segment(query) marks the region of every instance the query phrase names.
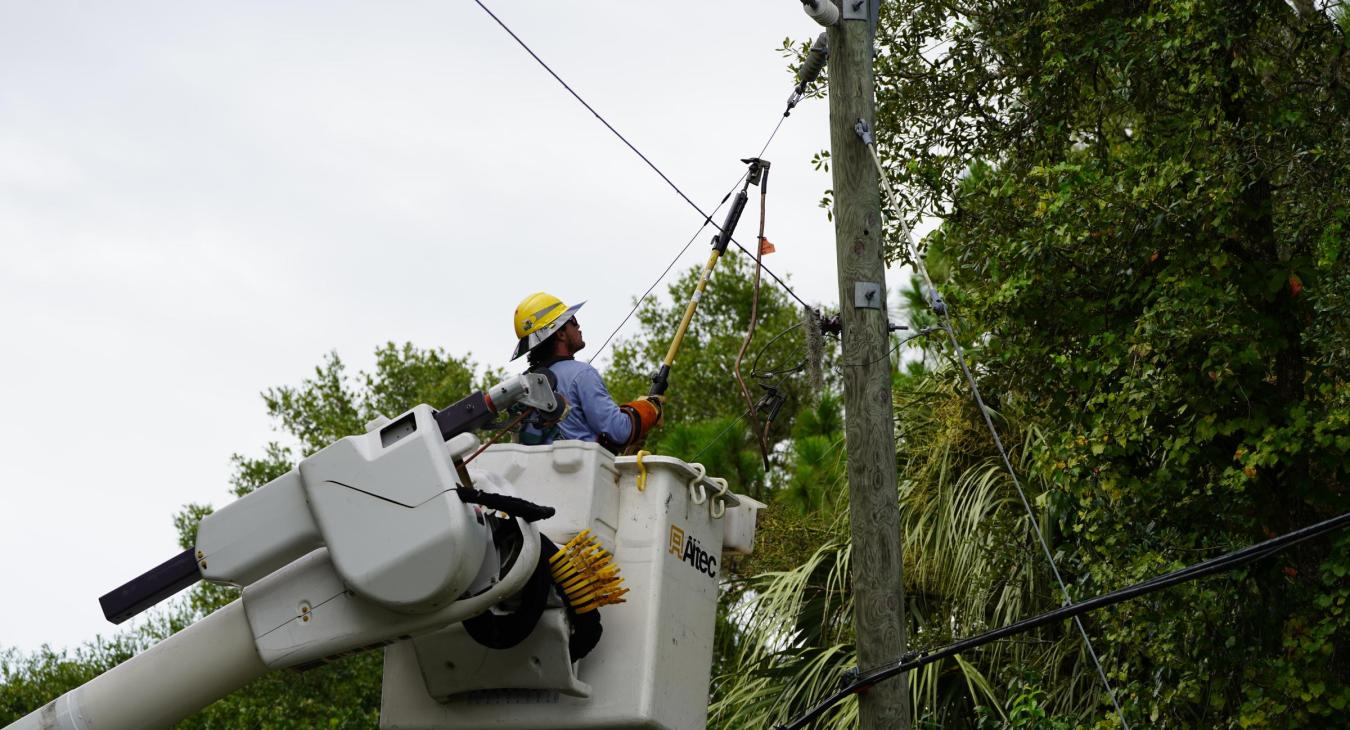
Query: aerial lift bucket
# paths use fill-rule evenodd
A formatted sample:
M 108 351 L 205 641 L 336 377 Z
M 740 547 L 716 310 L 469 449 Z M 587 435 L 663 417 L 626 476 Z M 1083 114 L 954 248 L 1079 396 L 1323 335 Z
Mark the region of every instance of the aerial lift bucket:
M 564 621 L 547 611 L 527 640 L 505 651 L 482 645 L 461 625 L 386 647 L 381 728 L 419 730 L 628 728 L 650 730 L 686 730 L 705 727 L 717 605 L 725 555 L 750 553 L 759 502 L 728 492 L 724 481 L 707 478 L 701 467 L 666 456 L 614 456 L 596 444 L 561 440 L 547 446 L 494 445 L 475 460 L 475 482 L 487 489 L 493 473 L 505 478 L 521 498 L 557 506 L 557 515 L 539 523 L 540 532 L 560 546 L 586 529 L 611 553 L 629 590 L 623 603 L 600 608 L 602 635 L 593 650 L 574 664 L 568 660 Z

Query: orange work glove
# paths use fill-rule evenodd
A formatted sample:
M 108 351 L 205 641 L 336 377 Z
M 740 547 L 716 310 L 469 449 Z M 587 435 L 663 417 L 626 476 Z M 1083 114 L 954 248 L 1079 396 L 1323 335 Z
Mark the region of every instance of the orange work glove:
M 636 431 L 629 439 L 629 444 L 641 442 L 651 430 L 663 423 L 663 406 L 660 396 L 645 396 L 622 405 L 621 409 L 633 416 Z

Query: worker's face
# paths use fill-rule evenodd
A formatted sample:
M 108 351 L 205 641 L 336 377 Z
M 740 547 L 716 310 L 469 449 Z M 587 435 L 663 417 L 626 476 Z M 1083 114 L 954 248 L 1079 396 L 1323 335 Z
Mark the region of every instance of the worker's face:
M 570 354 L 578 352 L 585 347 L 585 343 L 579 323 L 575 317 L 574 317 L 562 327 L 562 338 L 566 344 Z

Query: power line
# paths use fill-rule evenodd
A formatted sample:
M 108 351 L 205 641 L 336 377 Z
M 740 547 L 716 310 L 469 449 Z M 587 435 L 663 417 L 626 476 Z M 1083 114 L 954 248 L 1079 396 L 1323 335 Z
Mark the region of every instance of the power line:
M 485 12 L 506 32 L 544 69 L 567 91 L 633 152 L 637 155 L 683 199 L 691 206 L 703 213 L 694 202 L 663 172 L 635 146 L 614 127 L 564 80 L 509 27 L 480 0 L 475 0 L 476 4 Z M 713 222 L 705 215 L 706 222 Z
M 1007 626 L 968 638 L 929 652 L 913 652 L 887 665 L 862 672 L 836 692 L 787 724 L 775 726 L 777 730 L 797 730 L 804 727 L 849 695 L 865 691 L 870 687 L 893 676 L 918 669 L 933 662 L 960 654 L 988 643 L 1068 618 L 1078 619 L 1081 614 L 1112 605 L 1175 585 L 1233 569 L 1269 556 L 1296 544 L 1350 525 L 1350 513 L 1346 513 L 1284 535 L 1231 552 L 1155 578 L 1016 622 Z
M 1074 602 L 1059 571 L 1042 530 L 999 435 L 973 377 L 965 361 L 965 356 L 944 308 L 941 314 L 943 325 L 956 352 L 958 362 L 972 390 L 972 395 L 985 422 L 1005 467 L 1009 474 L 1032 525 L 1039 543 L 1049 563 L 1062 595 L 1065 606 L 1072 606 Z M 1101 664 L 1100 660 L 1084 627 L 1075 614 L 1074 622 L 1083 639 L 1088 653 L 1124 727 L 1129 730 L 1129 726 L 1124 717 L 1113 688 Z
M 592 363 L 604 350 L 618 332 L 622 329 L 644 301 L 671 270 L 711 221 L 710 216 L 705 216 L 704 221 L 662 272 L 636 301 L 633 306 L 620 323 L 611 332 L 603 343 L 587 361 Z M 715 215 L 729 199 L 748 174 L 748 171 L 743 173 L 722 198 L 710 215 Z M 780 117 L 773 130 L 762 147 L 757 157 L 762 157 L 781 127 L 784 117 Z M 802 301 L 784 284 L 784 288 L 798 301 Z
M 884 355 L 866 363 L 838 363 L 836 366 L 836 371 L 842 373 L 842 369 L 846 367 L 866 367 L 887 359 L 896 354 L 901 346 L 921 337 L 924 337 L 941 329 L 937 327 L 926 327 L 911 335 L 899 339 Z
M 706 218 L 703 222 L 661 273 L 635 302 L 632 307 L 620 323 L 614 328 L 601 345 L 588 360 L 588 363 L 593 361 L 600 355 L 613 339 L 616 334 L 622 329 L 644 301 L 672 269 L 702 233 L 710 221 Z M 739 179 L 727 194 L 713 211 L 714 215 L 730 197 L 736 186 L 740 184 Z M 741 179 L 745 179 L 743 174 Z
M 692 462 L 696 462 L 698 458 L 710 448 L 721 440 L 724 435 L 748 416 L 755 409 L 749 408 L 738 416 L 727 423 L 728 424 L 716 434 L 696 453 L 687 461 Z
M 711 225 L 721 231 L 720 227 L 658 167 L 587 102 L 565 81 L 509 27 L 480 0 L 475 0 L 476 4 L 486 13 L 506 32 L 543 68 L 569 93 L 590 112 L 649 167 L 682 199 L 704 218 L 703 226 Z M 795 299 L 804 306 L 809 306 L 780 277 L 766 267 L 761 268 Z M 732 241 L 744 254 L 753 255 L 746 248 L 732 237 Z M 782 122 L 781 117 L 769 139 L 772 140 Z

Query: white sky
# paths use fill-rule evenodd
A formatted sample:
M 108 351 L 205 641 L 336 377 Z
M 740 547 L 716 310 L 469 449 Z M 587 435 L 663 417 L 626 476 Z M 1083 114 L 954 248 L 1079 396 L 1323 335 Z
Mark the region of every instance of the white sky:
M 0 403 L 8 414 L 0 430 L 0 647 L 72 646 L 115 629 L 102 618 L 96 597 L 178 552 L 171 517 L 186 502 L 226 503 L 230 453 L 256 454 L 275 433 L 258 394 L 267 387 L 298 383 L 334 348 L 354 369 L 368 366 L 374 347 L 391 340 L 472 353 L 480 363 L 505 367 L 512 345 L 511 312 L 522 295 L 541 288 L 588 304 L 580 319 L 596 347 L 699 225 L 700 218 L 469 0 L 430 2 L 99 2 L 0 0 Z M 812 38 L 820 31 L 793 0 L 597 3 L 492 0 L 489 5 L 567 81 L 706 210 L 714 206 L 776 124 L 792 82 L 776 49 L 784 37 Z M 807 101 L 788 119 L 765 157 L 773 162 L 767 234 L 779 251 L 765 261 L 809 301 L 836 302 L 833 229 L 816 203 L 830 183 L 808 160 L 829 143 L 825 104 Z M 759 206 L 750 205 L 737 238 L 753 242 Z M 680 264 L 685 269 L 706 259 L 707 230 Z

